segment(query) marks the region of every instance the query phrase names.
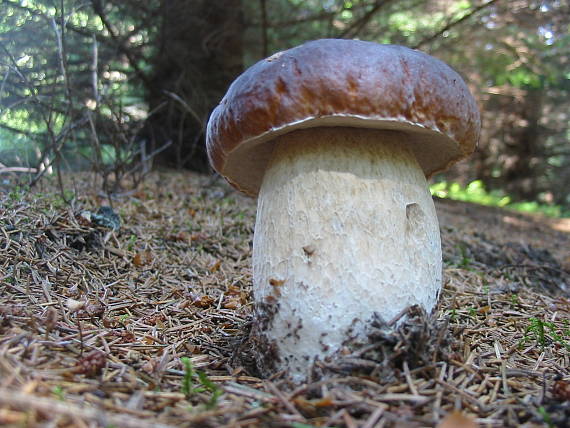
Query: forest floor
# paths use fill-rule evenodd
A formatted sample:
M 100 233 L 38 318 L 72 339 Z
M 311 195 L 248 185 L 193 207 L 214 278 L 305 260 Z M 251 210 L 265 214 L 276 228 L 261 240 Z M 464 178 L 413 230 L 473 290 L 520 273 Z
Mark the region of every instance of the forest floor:
M 187 173 L 161 172 L 152 174 L 138 189 L 112 201 L 117 217 L 99 208 L 108 203 L 89 177 L 75 177 L 78 199 L 69 207 L 47 183 L 31 193 L 0 189 L 0 426 L 149 427 L 173 426 L 240 427 L 376 427 L 565 426 L 570 418 L 570 219 L 557 220 L 445 200 L 435 201 L 441 225 L 444 259 L 444 289 L 436 313 L 430 319 L 411 312 L 408 320 L 392 338 L 392 345 L 380 338 L 371 346 L 355 349 L 340 362 L 320 365 L 322 376 L 302 386 L 290 385 L 282 375 L 260 380 L 240 356 L 252 312 L 251 244 L 256 202 L 237 193 L 219 179 Z M 388 357 L 380 359 L 378 349 L 383 349 Z

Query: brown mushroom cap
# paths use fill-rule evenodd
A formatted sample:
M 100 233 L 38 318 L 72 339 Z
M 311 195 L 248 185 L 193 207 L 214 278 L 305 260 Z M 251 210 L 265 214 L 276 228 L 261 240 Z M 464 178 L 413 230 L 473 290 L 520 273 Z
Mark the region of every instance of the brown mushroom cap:
M 234 81 L 219 105 L 214 110 L 208 123 L 206 142 L 209 158 L 213 167 L 238 189 L 253 196 L 257 195 L 273 146 L 271 140 L 277 136 L 302 128 L 337 126 L 395 130 L 404 132 L 424 172 L 428 177 L 471 154 L 475 148 L 480 134 L 480 115 L 475 101 L 463 80 L 454 70 L 441 61 L 421 52 L 400 46 L 379 44 L 357 40 L 321 39 L 276 54 L 253 65 Z

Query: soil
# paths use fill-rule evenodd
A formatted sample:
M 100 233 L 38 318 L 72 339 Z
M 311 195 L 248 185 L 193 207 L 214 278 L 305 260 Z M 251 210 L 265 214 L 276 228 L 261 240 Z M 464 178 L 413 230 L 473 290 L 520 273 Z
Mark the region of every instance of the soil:
M 77 192 L 73 204 L 63 203 L 56 187 L 46 181 L 29 193 L 10 186 L 0 190 L 0 426 L 115 426 L 300 427 L 467 426 L 567 426 L 570 415 L 570 219 L 553 219 L 446 200 L 435 200 L 442 233 L 444 260 L 444 287 L 436 313 L 429 315 L 410 307 L 408 320 L 395 332 L 386 333 L 381 327 L 371 332 L 368 343 L 350 346 L 338 360 L 316 364 L 314 380 L 304 385 L 293 385 L 280 373 L 262 380 L 255 375 L 256 350 L 243 344 L 252 325 L 251 246 L 256 202 L 238 193 L 221 180 L 208 176 L 166 171 L 152 173 L 139 188 L 110 198 L 100 192 L 96 177 L 89 175 L 68 176 L 66 187 Z

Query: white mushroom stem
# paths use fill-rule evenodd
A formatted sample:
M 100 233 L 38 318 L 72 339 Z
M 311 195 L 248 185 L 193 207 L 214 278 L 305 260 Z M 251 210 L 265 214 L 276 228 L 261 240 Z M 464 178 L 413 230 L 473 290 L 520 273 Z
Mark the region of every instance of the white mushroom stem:
M 337 352 L 349 341 L 366 338 L 367 328 L 376 315 L 387 322 L 409 306 L 419 303 L 429 313 L 435 306 L 441 286 L 442 269 L 440 236 L 434 205 L 423 173 L 406 141 L 406 134 L 401 132 L 334 127 L 298 130 L 278 138 L 260 190 L 253 251 L 254 296 L 256 304 L 256 328 L 263 353 L 262 369 L 265 373 L 286 369 L 294 381 L 304 381 L 315 359 L 323 360 Z

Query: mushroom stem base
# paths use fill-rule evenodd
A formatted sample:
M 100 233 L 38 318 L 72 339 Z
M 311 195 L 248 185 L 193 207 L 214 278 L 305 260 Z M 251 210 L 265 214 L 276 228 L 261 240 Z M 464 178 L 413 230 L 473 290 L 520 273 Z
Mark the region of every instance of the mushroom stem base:
M 409 306 L 419 304 L 429 313 L 436 304 L 442 281 L 441 247 L 438 223 L 432 199 L 423 173 L 407 143 L 405 133 L 337 127 L 300 130 L 279 137 L 260 190 L 253 251 L 254 296 L 256 307 L 253 334 L 263 351 L 258 362 L 261 373 L 265 375 L 286 369 L 293 381 L 301 382 L 306 379 L 315 360 L 333 358 L 347 343 L 365 338 L 371 322 L 379 318 L 387 322 Z

